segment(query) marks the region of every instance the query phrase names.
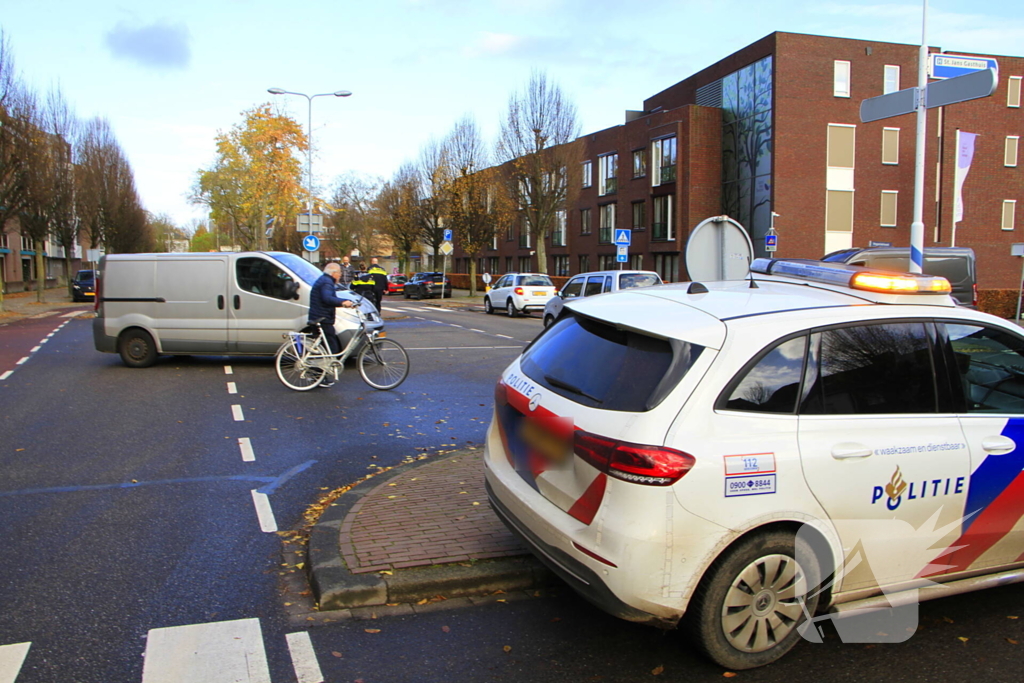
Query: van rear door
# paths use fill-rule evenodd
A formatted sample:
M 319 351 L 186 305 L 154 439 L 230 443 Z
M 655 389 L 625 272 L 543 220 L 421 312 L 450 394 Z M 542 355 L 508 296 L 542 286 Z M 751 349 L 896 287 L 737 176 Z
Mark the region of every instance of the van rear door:
M 228 349 L 226 286 L 227 282 L 227 256 L 198 257 L 191 255 L 187 258 L 159 257 L 156 261 L 156 292 L 164 301 L 152 305 L 154 326 L 159 339 L 161 351 L 168 353 L 225 353 Z
M 305 322 L 307 315 L 307 305 L 291 297 L 300 282 L 274 260 L 261 254 L 248 254 L 235 259 L 230 283 L 231 295 L 229 325 L 230 346 L 233 352 L 250 354 L 274 354 L 281 345 L 283 333 L 300 329 Z

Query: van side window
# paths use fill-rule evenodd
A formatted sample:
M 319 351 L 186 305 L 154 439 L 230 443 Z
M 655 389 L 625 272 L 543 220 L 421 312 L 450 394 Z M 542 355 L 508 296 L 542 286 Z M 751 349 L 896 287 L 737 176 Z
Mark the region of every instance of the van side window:
M 1002 330 L 981 326 L 945 323 L 956 364 L 956 368 L 966 400 L 967 411 L 971 413 L 1024 413 L 1024 341 Z
M 589 276 L 584 293 L 584 296 L 590 296 L 602 293 L 602 290 L 604 282 L 604 276 Z
M 271 262 L 259 257 L 238 258 L 236 265 L 236 278 L 239 288 L 247 292 L 284 300 L 290 299 L 290 289 L 287 285 L 293 280 L 290 276 Z
M 569 282 L 562 291 L 563 298 L 575 298 L 580 296 L 584 282 L 584 278 L 575 278 Z

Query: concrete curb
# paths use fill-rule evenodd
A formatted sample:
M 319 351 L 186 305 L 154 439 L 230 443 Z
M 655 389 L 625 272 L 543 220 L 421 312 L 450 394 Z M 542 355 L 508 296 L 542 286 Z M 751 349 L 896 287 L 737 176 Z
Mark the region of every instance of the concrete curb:
M 497 591 L 525 590 L 547 586 L 556 581 L 555 576 L 531 555 L 470 562 L 451 563 L 397 570 L 390 575 L 375 573 L 352 574 L 340 553 L 339 540 L 342 525 L 353 506 L 367 494 L 391 479 L 412 469 L 451 457 L 465 456 L 471 452 L 463 450 L 450 453 L 441 458 L 433 458 L 402 465 L 363 482 L 343 494 L 326 509 L 311 531 L 307 551 L 309 581 L 320 610 L 336 610 L 401 603 L 411 603 L 441 595 L 447 598 L 485 595 Z

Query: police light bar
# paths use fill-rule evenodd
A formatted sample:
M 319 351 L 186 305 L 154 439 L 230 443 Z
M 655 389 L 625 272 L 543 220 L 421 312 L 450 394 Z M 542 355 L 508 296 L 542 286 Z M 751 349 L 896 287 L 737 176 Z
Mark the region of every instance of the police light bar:
M 770 275 L 778 275 L 835 285 L 863 291 L 897 294 L 933 294 L 948 295 L 951 291 L 950 282 L 942 277 L 919 274 L 878 271 L 845 264 L 807 260 L 787 260 L 760 258 L 753 261 L 750 271 Z

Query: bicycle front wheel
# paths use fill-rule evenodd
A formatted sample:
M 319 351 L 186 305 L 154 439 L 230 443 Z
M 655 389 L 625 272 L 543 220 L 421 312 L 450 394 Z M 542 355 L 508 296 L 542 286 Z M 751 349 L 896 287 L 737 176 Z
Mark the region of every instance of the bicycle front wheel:
M 302 351 L 294 338 L 286 341 L 279 349 L 275 357 L 275 367 L 277 375 L 281 382 L 290 389 L 298 391 L 306 391 L 319 386 L 326 376 L 325 370 L 321 368 L 310 366 L 307 361 L 309 354 L 318 352 L 319 346 L 315 345 L 310 349 Z
M 407 378 L 409 371 L 409 360 L 407 352 L 398 342 L 388 339 L 379 339 L 363 346 L 357 357 L 357 364 L 360 375 L 369 386 L 379 390 L 390 390 L 400 385 Z

